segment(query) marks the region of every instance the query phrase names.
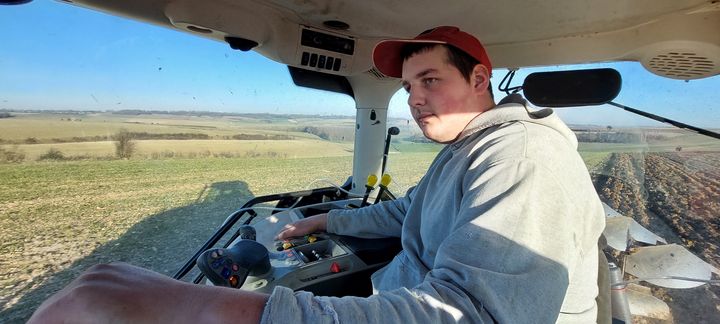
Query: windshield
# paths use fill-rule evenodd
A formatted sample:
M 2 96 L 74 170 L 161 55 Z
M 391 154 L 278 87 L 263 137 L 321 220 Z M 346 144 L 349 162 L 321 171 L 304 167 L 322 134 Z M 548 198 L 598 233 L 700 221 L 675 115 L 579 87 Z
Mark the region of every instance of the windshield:
M 344 183 L 351 174 L 355 126 L 354 101 L 348 96 L 293 86 L 286 67 L 252 52 L 232 51 L 226 44 L 58 3 L 36 1 L 24 6 L 0 7 L 0 120 L 0 306 L 0 318 L 23 323 L 40 303 L 94 263 L 124 261 L 172 275 L 231 213 L 253 197 Z M 713 266 L 720 267 L 720 222 L 720 140 L 647 119 L 608 105 L 555 110 L 577 135 L 578 147 L 602 200 L 616 211 L 635 220 L 671 243 L 681 244 Z M 515 79 L 518 84 L 531 72 L 612 66 L 623 75 L 623 88 L 616 102 L 695 126 L 720 131 L 720 77 L 685 82 L 655 76 L 634 62 L 520 69 Z M 417 183 L 442 146 L 426 140 L 408 113 L 406 92 L 399 90 L 390 102 L 388 124 L 401 130 L 391 143 L 387 171 L 393 178 L 389 188 L 397 197 Z M 707 285 L 688 290 L 653 288 L 653 294 L 668 303 L 677 322 L 720 322 L 720 288 Z M 507 70 L 496 68 L 491 82 L 496 88 Z M 505 95 L 495 89 L 496 102 Z

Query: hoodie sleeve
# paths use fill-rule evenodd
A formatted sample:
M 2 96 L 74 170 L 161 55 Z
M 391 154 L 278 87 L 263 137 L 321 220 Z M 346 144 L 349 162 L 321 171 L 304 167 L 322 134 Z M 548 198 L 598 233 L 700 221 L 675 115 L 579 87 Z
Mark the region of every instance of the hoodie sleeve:
M 411 200 L 412 192 L 412 187 L 405 196 L 391 201 L 386 201 L 357 209 L 343 209 L 331 210 L 328 215 L 327 231 L 331 233 L 366 238 L 401 237 L 402 223 Z
M 276 288 L 266 306 L 263 316 L 263 323 L 307 322 L 312 323 L 353 323 L 357 322 L 386 323 L 416 322 L 425 323 L 465 322 L 470 323 L 554 323 L 558 317 L 568 285 L 568 269 L 572 269 L 583 253 L 579 243 L 583 222 L 582 217 L 573 214 L 568 206 L 574 205 L 564 193 L 562 187 L 548 170 L 529 160 L 500 161 L 484 170 L 471 167 L 464 178 L 461 208 L 453 224 L 453 228 L 438 249 L 434 264 L 426 264 L 427 271 L 422 282 L 416 286 L 380 292 L 367 298 L 353 297 L 318 297 L 306 292 L 295 292 L 283 287 Z M 414 265 L 401 253 L 391 264 L 388 271 L 413 271 Z

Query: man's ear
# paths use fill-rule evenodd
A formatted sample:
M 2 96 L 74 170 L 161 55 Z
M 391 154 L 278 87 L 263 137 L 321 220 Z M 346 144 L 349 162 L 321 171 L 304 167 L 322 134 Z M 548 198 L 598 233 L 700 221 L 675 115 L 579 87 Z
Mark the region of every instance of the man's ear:
M 490 80 L 490 75 L 487 67 L 481 64 L 476 64 L 471 73 L 471 83 L 474 89 L 482 91 L 487 90 Z

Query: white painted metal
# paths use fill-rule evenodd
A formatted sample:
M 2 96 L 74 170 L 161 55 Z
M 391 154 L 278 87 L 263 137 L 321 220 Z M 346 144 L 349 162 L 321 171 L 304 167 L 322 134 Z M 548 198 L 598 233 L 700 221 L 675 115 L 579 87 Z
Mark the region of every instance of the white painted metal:
M 390 99 L 399 86 L 399 82 L 394 79 L 378 79 L 374 74 L 366 73 L 365 74 L 348 78 L 355 92 L 356 111 L 356 123 L 353 168 L 353 186 L 352 191 L 361 194 L 365 193 L 365 184 L 369 175 L 374 174 L 380 179 L 384 144 L 388 128 L 387 121 L 387 110 Z
M 641 247 L 627 257 L 625 261 L 624 270 L 640 279 L 661 287 L 681 289 L 697 287 L 703 285 L 706 281 L 711 279 L 713 273 L 719 273 L 718 269 L 699 258 L 682 246 L 675 244 L 668 245 Z M 679 277 L 695 279 L 701 281 L 696 281 L 669 279 L 657 279 L 667 277 Z

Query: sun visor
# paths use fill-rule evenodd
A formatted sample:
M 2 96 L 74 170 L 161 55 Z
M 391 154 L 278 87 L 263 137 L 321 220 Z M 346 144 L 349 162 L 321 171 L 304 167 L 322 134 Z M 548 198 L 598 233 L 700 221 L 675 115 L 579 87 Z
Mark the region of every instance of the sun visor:
M 621 76 L 616 70 L 609 68 L 596 69 L 532 73 L 526 77 L 522 87 L 525 97 L 534 105 L 542 107 L 551 107 L 555 108 L 600 105 L 611 101 L 619 94 L 621 87 Z
M 355 97 L 353 89 L 347 78 L 343 76 L 324 73 L 288 66 L 288 68 L 291 77 L 295 85 L 303 87 L 334 92 L 348 95 L 354 99 Z

